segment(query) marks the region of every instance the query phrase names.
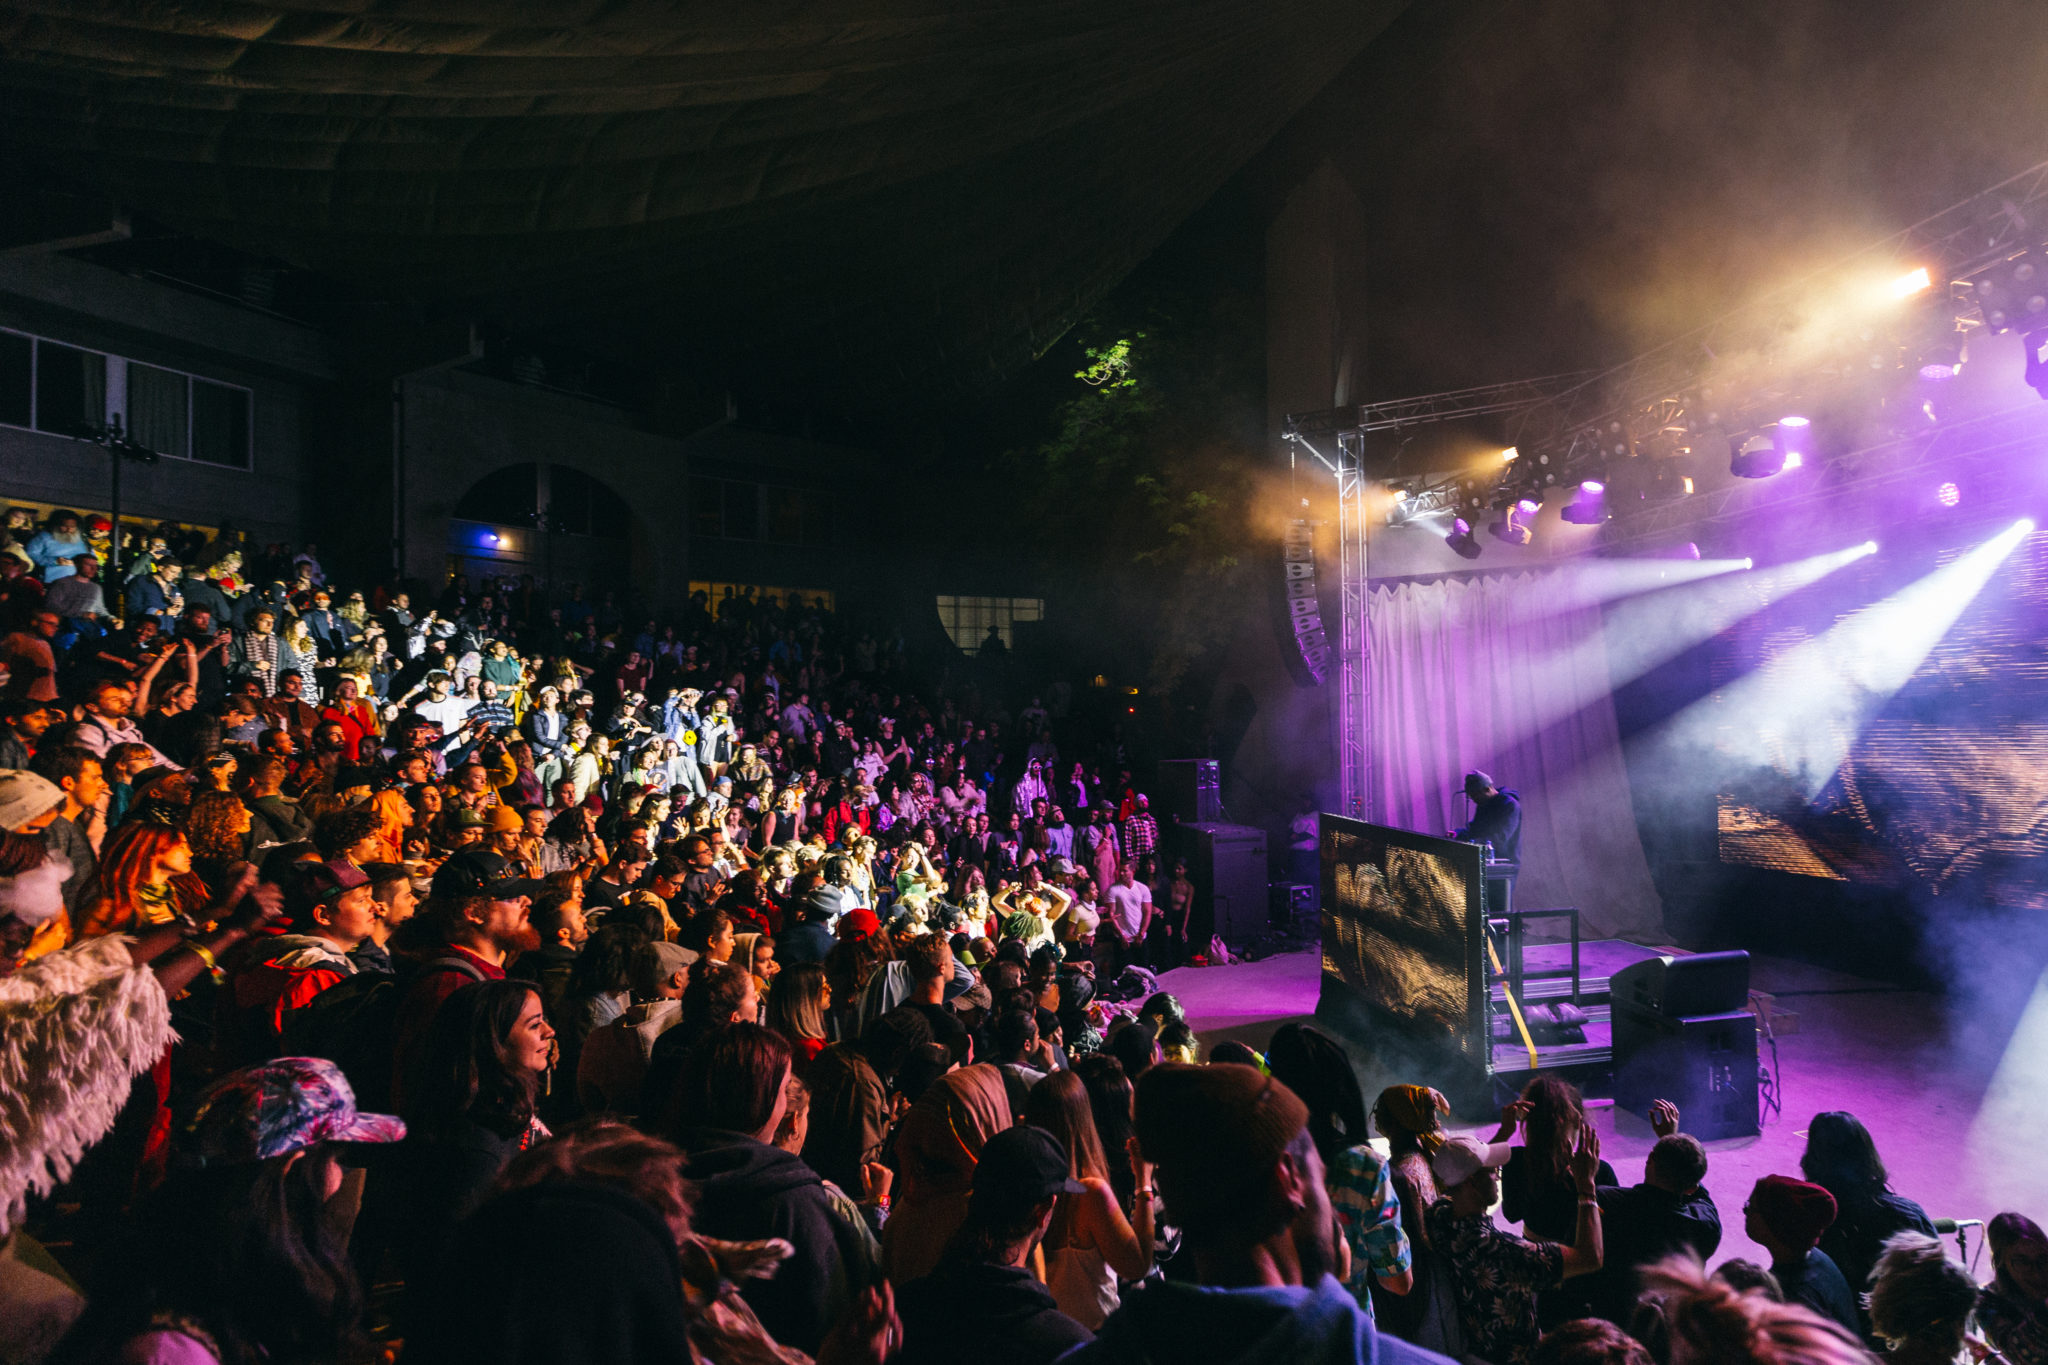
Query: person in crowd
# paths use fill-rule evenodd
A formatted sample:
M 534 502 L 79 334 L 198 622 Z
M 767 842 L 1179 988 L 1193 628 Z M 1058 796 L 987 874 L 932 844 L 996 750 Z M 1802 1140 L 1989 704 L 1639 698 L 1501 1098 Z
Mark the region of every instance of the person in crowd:
M 289 931 L 270 940 L 253 963 L 231 975 L 231 999 L 237 1025 L 228 1045 L 237 1050 L 240 1062 L 258 1062 L 278 1054 L 295 1012 L 308 1006 L 321 993 L 360 971 L 354 952 L 370 937 L 376 918 L 376 901 L 369 876 L 354 864 L 344 861 L 307 862 L 291 868 L 285 892 Z
M 905 1286 L 896 1301 L 905 1343 L 897 1365 L 929 1365 L 962 1360 L 988 1361 L 995 1365 L 1045 1365 L 1093 1336 L 1088 1328 L 1059 1309 L 1053 1294 L 1031 1273 L 1031 1258 L 1056 1216 L 1061 1200 L 1081 1195 L 1085 1188 L 1072 1174 L 1073 1161 L 1054 1135 L 1034 1126 L 1018 1126 L 993 1135 L 984 1146 L 972 1177 L 967 1213 L 932 1274 Z
M 344 1154 L 402 1139 L 407 1129 L 393 1116 L 359 1112 L 348 1083 L 331 1063 L 315 1058 L 285 1058 L 227 1074 L 205 1090 L 175 1136 L 181 1161 L 138 1214 L 66 1348 L 71 1359 L 210 1365 L 343 1359 L 365 1352 L 369 1343 L 361 1331 L 364 1299 L 328 1205 L 342 1186 Z
M 2023 1214 L 2007 1211 L 1995 1215 L 1986 1227 L 1986 1242 L 1990 1250 L 1993 1278 L 1980 1292 L 1976 1310 L 1977 1321 L 1987 1342 L 2013 1365 L 2048 1365 L 2048 1234 Z
M 1061 1193 L 1051 1224 L 1041 1232 L 1047 1283 L 1061 1312 L 1094 1331 L 1119 1304 L 1119 1282 L 1139 1282 L 1152 1269 L 1156 1200 L 1152 1193 L 1152 1169 L 1134 1142 L 1119 1157 L 1131 1163 L 1135 1192 L 1134 1205 L 1128 1216 L 1108 1178 L 1108 1158 L 1102 1149 L 1085 1083 L 1070 1070 L 1052 1073 L 1032 1088 L 1024 1107 L 1024 1122 L 1050 1134 L 1068 1155 L 1070 1180 L 1077 1187 Z
M 681 1020 L 682 999 L 694 958 L 688 949 L 666 942 L 650 942 L 635 949 L 626 970 L 632 1002 L 618 1018 L 590 1032 L 583 1043 L 575 1080 L 578 1101 L 585 1114 L 637 1115 L 649 1062 L 657 1039 Z
M 1717 1276 L 1708 1277 L 1695 1261 L 1679 1258 L 1667 1261 L 1645 1273 L 1645 1289 L 1658 1302 L 1669 1365 L 1868 1365 L 1871 1358 L 1849 1328 L 1800 1304 L 1775 1300 L 1760 1292 L 1739 1288 Z
M 881 1159 L 883 1144 L 894 1116 L 891 1089 L 901 1065 L 914 1048 L 933 1042 L 932 1029 L 923 1015 L 912 1007 L 902 1007 L 873 1021 L 853 1042 L 832 1044 L 818 1053 L 803 1077 L 812 1097 L 809 1136 L 804 1153 L 805 1161 L 819 1174 L 850 1191 L 860 1191 L 868 1185 L 867 1168 Z
M 1651 1122 L 1658 1139 L 1645 1162 L 1644 1182 L 1625 1189 L 1603 1184 L 1597 1191 L 1602 1210 L 1605 1255 L 1603 1269 L 1585 1282 L 1593 1312 L 1623 1327 L 1632 1320 L 1640 1287 L 1640 1270 L 1676 1255 L 1690 1254 L 1705 1263 L 1720 1246 L 1721 1228 L 1718 1210 L 1704 1185 L 1708 1162 L 1706 1151 L 1697 1139 L 1679 1131 L 1680 1113 L 1670 1101 L 1658 1100 L 1652 1104 Z
M 1514 1147 L 1500 1178 L 1503 1219 L 1522 1224 L 1528 1237 L 1569 1244 L 1578 1220 L 1574 1209 L 1578 1189 L 1571 1173 L 1571 1158 L 1578 1149 L 1580 1136 L 1590 1125 L 1579 1089 L 1560 1076 L 1539 1072 L 1524 1085 L 1516 1111 L 1524 1128 L 1525 1144 Z M 1620 1184 L 1611 1166 L 1603 1163 L 1597 1172 L 1597 1183 L 1612 1186 Z
M 472 982 L 449 994 L 435 1014 L 417 1072 L 410 1078 L 403 1099 L 408 1135 L 372 1191 L 384 1197 L 380 1222 L 392 1238 L 408 1285 L 417 1286 L 437 1259 L 454 1226 L 481 1202 L 509 1160 L 549 1136 L 537 1113 L 544 1082 L 555 1062 L 554 1035 L 543 1014 L 538 992 L 527 982 L 500 979 Z
M 1849 1333 L 1860 1335 L 1861 1329 L 1857 1300 L 1842 1272 L 1818 1244 L 1838 1214 L 1834 1198 L 1823 1186 L 1779 1175 L 1767 1175 L 1757 1182 L 1744 1209 L 1746 1234 L 1772 1254 L 1770 1268 L 1788 1303 L 1798 1303 L 1838 1324 Z
M 1567 1168 L 1577 1197 L 1574 1236 L 1569 1244 L 1520 1238 L 1495 1226 L 1488 1213 L 1501 1192 L 1497 1171 L 1508 1163 L 1512 1148 L 1462 1136 L 1445 1138 L 1430 1160 L 1440 1197 L 1426 1214 L 1431 1246 L 1445 1258 L 1457 1303 L 1460 1326 L 1470 1352 L 1490 1361 L 1522 1365 L 1538 1340 L 1538 1297 L 1569 1279 L 1599 1271 L 1603 1260 L 1602 1219 L 1595 1180 L 1601 1167 L 1598 1135 L 1590 1124 L 1579 1126 Z
M 1348 1287 L 1370 1315 L 1374 1284 L 1394 1295 L 1407 1295 L 1414 1286 L 1412 1255 L 1388 1165 L 1369 1144 L 1364 1098 L 1354 1069 L 1337 1040 L 1310 1026 L 1289 1023 L 1276 1030 L 1268 1046 L 1267 1063 L 1271 1076 L 1285 1084 L 1309 1109 L 1309 1124 L 1328 1183 L 1330 1200 L 1349 1254 Z
M 894 1283 L 908 1283 L 929 1274 L 965 1217 L 975 1164 L 987 1140 L 1015 1122 L 1001 1071 L 990 1064 L 973 1064 L 941 1075 L 903 1115 L 894 1138 L 899 1190 L 882 1238 L 883 1270 Z
M 1836 1218 L 1822 1236 L 1820 1248 L 1836 1265 L 1853 1290 L 1860 1291 L 1870 1283 L 1870 1277 L 1887 1241 L 1906 1230 L 1933 1237 L 1934 1225 L 1920 1204 L 1891 1191 L 1888 1175 L 1871 1133 L 1859 1119 L 1845 1111 L 1828 1111 L 1814 1115 L 1799 1166 L 1806 1180 L 1827 1190 L 1836 1202 Z M 1871 1324 L 1859 1300 L 1859 1321 L 1867 1337 Z
M 1105 982 L 1113 981 L 1126 965 L 1145 965 L 1143 950 L 1155 913 L 1150 888 L 1136 878 L 1136 863 L 1127 859 L 1118 865 L 1114 880 L 1104 893 L 1101 921 L 1096 932 L 1097 978 Z
M 1655 1365 L 1654 1357 L 1644 1346 L 1612 1323 L 1599 1319 L 1577 1319 L 1565 1323 L 1545 1333 L 1529 1356 L 1530 1365 Z
M 678 1079 L 676 1103 L 669 1107 L 666 1134 L 690 1155 L 684 1173 L 696 1189 L 695 1224 L 704 1234 L 732 1240 L 784 1239 L 794 1252 L 772 1278 L 742 1285 L 742 1295 L 778 1343 L 815 1353 L 831 1325 L 868 1286 L 850 1280 L 847 1267 L 860 1264 L 853 1230 L 837 1217 L 819 1176 L 798 1157 L 772 1145 L 786 1111 L 790 1053 L 786 1043 L 771 1030 L 749 1023 L 735 1023 L 711 1031 L 689 1051 Z
M 1978 1287 L 1966 1269 L 1948 1258 L 1941 1244 L 1934 1238 L 1906 1230 L 1889 1239 L 1870 1278 L 1866 1304 L 1875 1335 L 1885 1344 L 1883 1359 L 1905 1365 L 1949 1365 L 1963 1357 L 1970 1317 L 1978 1299 Z
M 414 1059 L 442 1002 L 469 983 L 504 979 L 509 957 L 541 946 L 529 919 L 533 884 L 521 878 L 497 855 L 471 848 L 449 856 L 433 875 L 428 904 L 420 917 L 438 943 L 422 971 L 414 977 L 396 1014 L 393 1042 L 395 1095 L 402 1103 Z
M 1137 1086 L 1136 1125 L 1140 1151 L 1156 1164 L 1157 1194 L 1180 1224 L 1196 1282 L 1151 1281 L 1130 1292 L 1092 1340 L 1065 1357 L 1076 1365 L 1143 1360 L 1424 1362 L 1443 1359 L 1376 1332 L 1372 1322 L 1332 1273 L 1336 1266 L 1335 1225 L 1305 1106 L 1280 1082 L 1245 1067 L 1165 1064 L 1150 1069 Z
M 541 946 L 521 953 L 512 973 L 537 985 L 550 1018 L 555 1017 L 567 992 L 576 959 L 590 938 L 580 888 L 572 883 L 564 886 L 543 883 L 529 907 L 529 923 Z
M 131 819 L 103 845 L 99 871 L 97 900 L 90 905 L 78 931 L 85 936 L 132 932 L 140 927 L 170 923 L 198 907 L 205 900 L 205 888 L 192 873 L 192 851 L 184 834 L 172 825 L 152 819 Z
M 788 967 L 778 974 L 767 997 L 764 1021 L 783 1036 L 792 1048 L 794 1065 L 800 1075 L 806 1074 L 810 1064 L 829 1044 L 825 1026 L 831 1004 L 830 988 L 823 966 L 815 961 Z

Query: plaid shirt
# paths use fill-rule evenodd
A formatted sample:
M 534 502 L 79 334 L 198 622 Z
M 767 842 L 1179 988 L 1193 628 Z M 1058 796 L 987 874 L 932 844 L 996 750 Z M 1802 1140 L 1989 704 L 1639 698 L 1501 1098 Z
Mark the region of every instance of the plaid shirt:
M 1158 826 L 1154 817 L 1147 810 L 1140 810 L 1125 820 L 1123 828 L 1123 845 L 1126 856 L 1133 862 L 1156 851 L 1158 840 Z
M 1352 1274 L 1346 1285 L 1370 1315 L 1369 1287 L 1373 1275 L 1395 1276 L 1412 1268 L 1411 1248 L 1401 1225 L 1399 1203 L 1392 1184 L 1387 1163 L 1368 1145 L 1357 1145 L 1335 1156 L 1327 1173 L 1331 1201 L 1352 1256 Z

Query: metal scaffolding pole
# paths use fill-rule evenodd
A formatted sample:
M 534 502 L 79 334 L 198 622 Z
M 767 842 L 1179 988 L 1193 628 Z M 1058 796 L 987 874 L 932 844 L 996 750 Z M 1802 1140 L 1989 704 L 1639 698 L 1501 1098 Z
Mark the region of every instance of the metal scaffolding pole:
M 1370 482 L 1363 468 L 1362 433 L 1340 434 L 1333 454 L 1326 454 L 1297 431 L 1287 435 L 1333 474 L 1336 482 L 1339 572 L 1339 803 L 1342 815 L 1361 820 L 1371 819 L 1370 648 L 1368 633 L 1369 552 L 1370 528 L 1365 493 Z

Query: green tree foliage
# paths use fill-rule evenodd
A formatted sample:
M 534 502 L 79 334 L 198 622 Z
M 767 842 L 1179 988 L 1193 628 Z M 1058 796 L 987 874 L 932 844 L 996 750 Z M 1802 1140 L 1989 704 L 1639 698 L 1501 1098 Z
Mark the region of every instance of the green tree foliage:
M 1091 582 L 1120 636 L 1149 655 L 1148 679 L 1154 690 L 1171 691 L 1234 623 L 1250 551 L 1250 510 L 1258 461 L 1259 380 L 1241 329 L 1213 314 L 1227 305 L 1213 302 L 1193 310 L 1154 306 L 1140 326 L 1096 318 L 1079 329 L 1072 391 L 1053 408 L 1045 439 L 1007 454 L 1002 469 L 1035 546 L 1076 591 L 1089 593 Z

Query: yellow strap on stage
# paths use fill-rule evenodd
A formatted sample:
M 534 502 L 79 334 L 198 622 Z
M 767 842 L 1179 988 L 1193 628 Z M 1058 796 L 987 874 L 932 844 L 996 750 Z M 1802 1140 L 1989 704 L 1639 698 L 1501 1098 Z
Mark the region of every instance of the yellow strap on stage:
M 1502 979 L 1503 994 L 1527 1052 L 1531 1071 L 1539 1070 L 1537 1049 L 1520 1008 L 1506 980 L 1505 971 L 1489 932 L 1486 936 L 1487 952 L 1496 975 Z

